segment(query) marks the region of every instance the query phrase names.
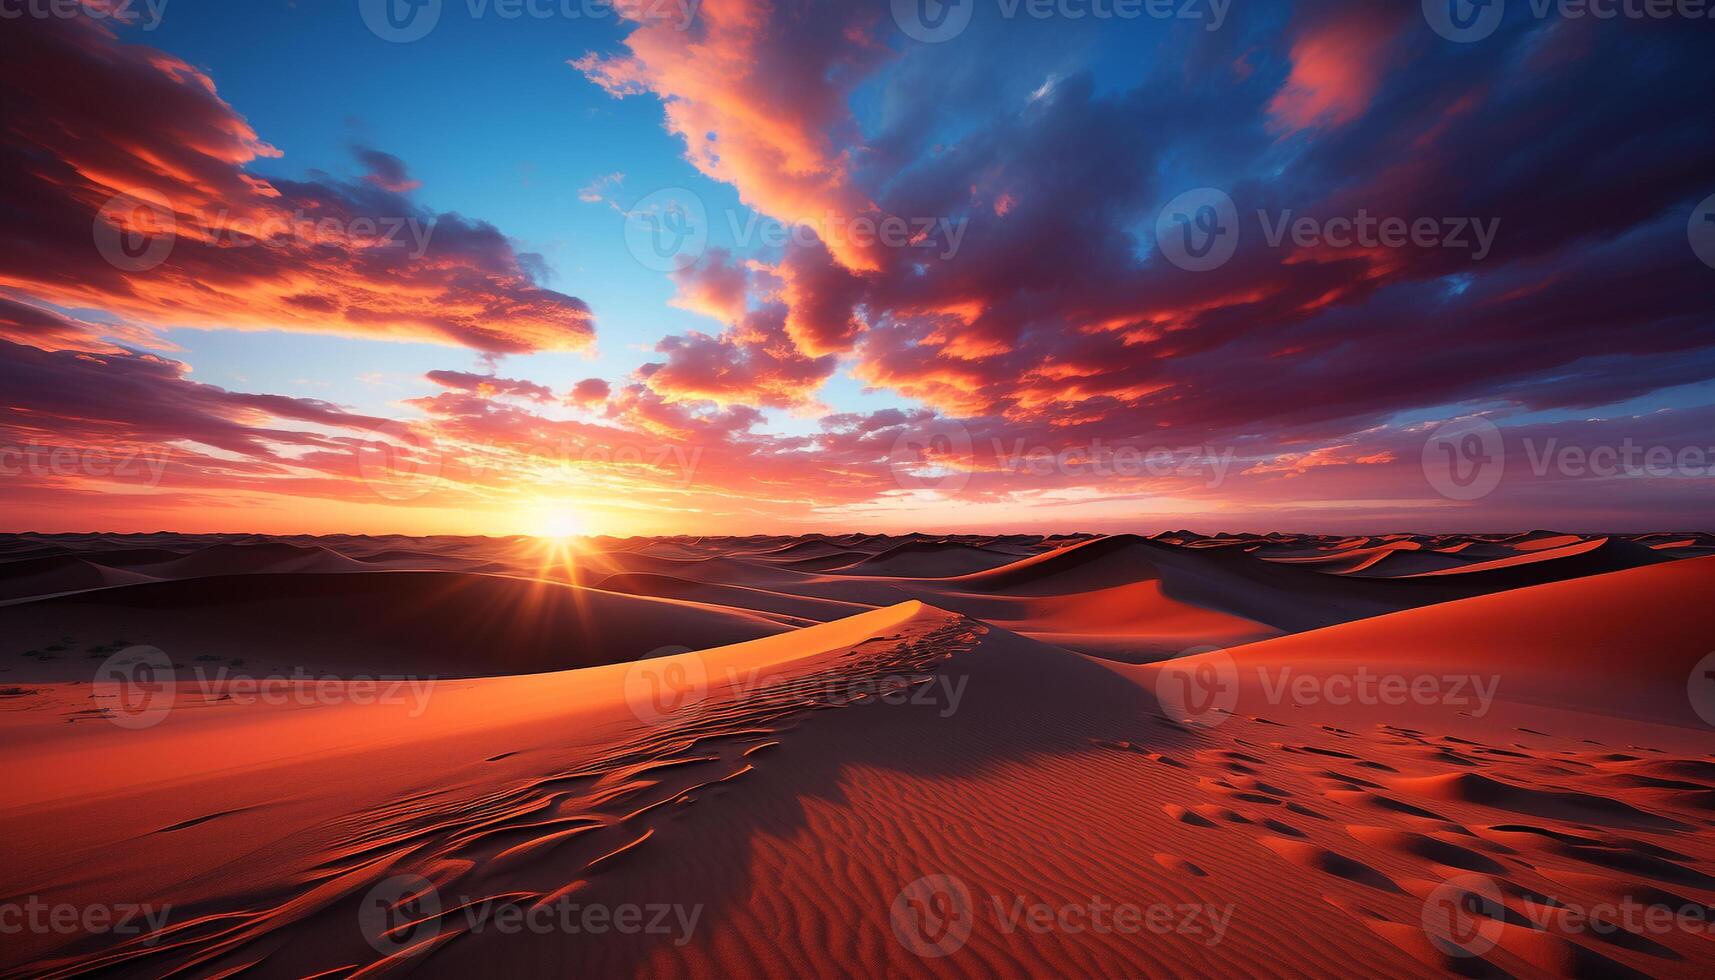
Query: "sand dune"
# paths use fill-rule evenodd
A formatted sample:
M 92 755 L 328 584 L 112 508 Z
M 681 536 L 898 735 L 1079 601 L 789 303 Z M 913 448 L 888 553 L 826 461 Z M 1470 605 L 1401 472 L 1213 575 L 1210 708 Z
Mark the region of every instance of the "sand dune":
M 151 581 L 151 577 L 143 573 L 108 566 L 68 555 L 50 555 L 11 561 L 0 566 L 0 601 Z
M 361 572 L 370 570 L 366 565 L 322 546 L 302 546 L 284 542 L 266 542 L 250 544 L 217 544 L 183 556 L 136 567 L 140 571 L 164 579 L 243 574 Z
M 74 638 L 53 660 L 4 654 L 8 691 L 0 700 L 0 855 L 15 893 L 78 906 L 123 899 L 169 910 L 159 927 L 134 936 L 26 932 L 0 952 L 5 975 L 492 975 L 551 971 L 603 976 L 949 976 L 1321 975 L 1708 976 L 1715 947 L 1682 913 L 1715 905 L 1715 755 L 1686 684 L 1715 641 L 1698 602 L 1715 588 L 1715 558 L 1690 557 L 1530 585 L 1530 577 L 1636 557 L 1591 538 L 1521 550 L 1554 534 L 1503 539 L 1115 536 L 1009 543 L 1046 551 L 950 578 L 812 573 L 770 566 L 783 541 L 682 539 L 655 555 L 617 545 L 580 561 L 607 589 L 456 572 L 251 572 L 121 586 L 0 608 L 0 626 Z M 383 699 L 357 700 L 358 681 L 335 682 L 310 702 L 262 702 L 219 687 L 175 681 L 160 723 L 134 730 L 106 723 L 124 706 L 59 670 L 120 635 L 83 635 L 85 622 L 196 663 L 194 644 L 232 636 L 372 670 L 438 668 Z M 1457 548 L 1461 541 L 1545 558 L 1415 581 L 1372 579 L 1270 560 L 1269 550 L 1402 555 Z M 501 921 L 573 908 L 662 910 L 663 930 L 511 929 Z M 329 542 L 336 555 L 407 550 L 528 565 L 529 548 L 496 540 L 484 546 Z M 1628 903 L 1667 915 L 1670 927 L 1576 928 L 1569 914 Z M 1366 672 L 1435 687 L 1433 698 L 1342 698 Z M 1121 662 L 1166 639 L 1227 648 L 1142 666 Z M 887 545 L 915 558 L 984 546 L 920 536 Z M 719 568 L 725 578 L 670 575 L 677 567 Z M 659 639 L 694 651 L 636 650 Z M 1255 608 L 1295 626 L 1233 612 Z
M 600 580 L 595 587 L 601 590 L 645 596 L 682 599 L 708 604 L 797 617 L 799 625 L 842 618 L 867 610 L 868 605 L 807 597 L 749 587 L 699 582 L 662 575 L 637 572 L 613 575 Z
M 1017 557 L 1012 552 L 954 542 L 908 541 L 855 562 L 829 570 L 841 574 L 914 578 L 950 578 L 1008 563 Z
M 1715 595 L 1715 558 L 1697 558 L 1492 594 L 1314 630 L 1230 650 L 1239 665 L 1291 665 L 1298 670 L 1370 668 L 1496 675 L 1501 698 L 1690 726 L 1699 724 L 1686 695 L 1687 676 L 1699 659 L 1710 652 L 1711 632 L 1685 611 L 1695 608 L 1700 597 Z
M 305 669 L 342 675 L 390 673 L 472 676 L 533 672 L 627 661 L 663 647 L 697 648 L 782 632 L 788 626 L 767 615 L 671 599 L 649 598 L 505 577 L 437 572 L 372 572 L 361 575 L 319 573 L 231 575 L 127 586 L 0 608 L 0 624 L 17 643 L 46 647 L 67 631 L 80 643 L 106 644 L 117 639 L 156 646 L 184 665 L 241 666 L 250 671 Z M 94 665 L 69 661 L 59 671 L 84 672 Z

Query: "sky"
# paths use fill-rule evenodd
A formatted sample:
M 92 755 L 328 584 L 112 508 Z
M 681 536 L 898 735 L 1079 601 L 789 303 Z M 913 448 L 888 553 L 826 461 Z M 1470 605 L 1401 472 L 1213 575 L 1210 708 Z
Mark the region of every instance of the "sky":
M 1715 22 L 1682 5 L 1593 17 L 1585 5 L 1124 0 L 917 0 L 764 4 L 750 0 L 257 0 L 21 0 L 0 7 L 5 140 L 0 172 L 0 530 L 308 533 L 701 534 L 819 531 L 1459 531 L 1708 529 L 1715 510 L 1715 158 Z

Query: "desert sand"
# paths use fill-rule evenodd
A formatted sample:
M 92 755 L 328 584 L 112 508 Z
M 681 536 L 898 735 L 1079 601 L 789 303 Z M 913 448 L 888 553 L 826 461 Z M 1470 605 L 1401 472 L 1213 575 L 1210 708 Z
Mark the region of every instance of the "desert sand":
M 0 948 L 7 976 L 471 976 L 542 972 L 594 976 L 1711 976 L 1715 964 L 1715 631 L 1704 605 L 1715 592 L 1715 535 L 1200 535 L 1185 531 L 1155 535 L 839 536 L 637 539 L 22 535 L 0 538 L 0 899 L 51 918 L 59 908 L 104 909 L 108 919 L 12 933 Z

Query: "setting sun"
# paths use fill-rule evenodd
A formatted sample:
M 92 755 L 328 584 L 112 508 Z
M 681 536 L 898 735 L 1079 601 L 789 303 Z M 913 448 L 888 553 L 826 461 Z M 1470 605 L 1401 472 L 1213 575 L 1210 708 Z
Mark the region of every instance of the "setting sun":
M 556 509 L 546 514 L 542 520 L 540 536 L 554 538 L 567 538 L 584 533 L 582 523 L 575 514 L 566 510 Z
M 587 530 L 583 515 L 576 506 L 566 501 L 539 499 L 531 502 L 517 514 L 515 523 L 518 533 L 544 539 L 567 539 L 586 534 Z

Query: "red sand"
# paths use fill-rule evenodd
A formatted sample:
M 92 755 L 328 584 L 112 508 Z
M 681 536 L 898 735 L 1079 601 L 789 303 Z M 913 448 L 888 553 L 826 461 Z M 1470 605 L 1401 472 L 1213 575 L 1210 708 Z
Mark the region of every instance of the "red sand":
M 0 957 L 6 975 L 370 975 L 816 976 L 1453 975 L 1705 977 L 1715 970 L 1715 794 L 1714 681 L 1700 688 L 1696 669 L 1715 644 L 1704 602 L 1715 593 L 1715 560 L 1656 543 L 1541 533 L 1504 538 L 876 538 L 609 540 L 567 568 L 522 539 L 223 540 L 173 536 L 22 536 L 0 542 L 0 754 L 0 867 L 7 868 L 0 908 L 145 909 L 139 932 L 27 929 L 7 935 Z M 144 687 L 153 716 L 90 679 L 121 642 L 161 647 L 174 680 Z M 1461 564 L 1423 579 L 1364 579 L 1379 558 L 1431 553 Z M 259 693 L 248 681 L 301 669 L 328 676 Z M 855 554 L 845 567 L 816 570 L 801 563 Z

